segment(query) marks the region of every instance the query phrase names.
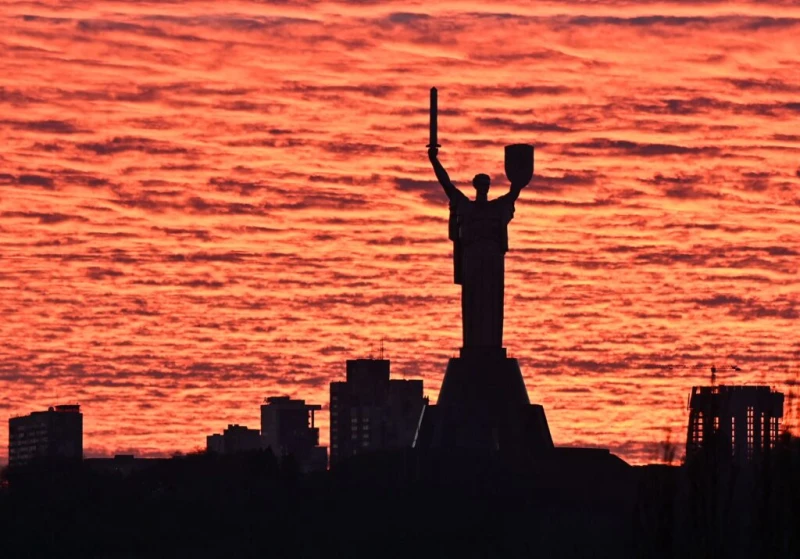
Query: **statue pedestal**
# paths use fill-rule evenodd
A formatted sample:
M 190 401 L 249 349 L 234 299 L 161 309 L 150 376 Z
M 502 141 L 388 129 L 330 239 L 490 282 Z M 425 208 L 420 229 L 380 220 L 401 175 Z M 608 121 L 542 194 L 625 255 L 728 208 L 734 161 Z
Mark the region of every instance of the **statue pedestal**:
M 498 451 L 510 456 L 527 457 L 538 457 L 554 448 L 543 407 L 530 403 L 517 359 L 507 357 L 505 348 L 473 348 L 461 348 L 460 357 L 450 359 L 437 403 L 426 407 L 421 417 L 414 446 L 423 449 L 454 449 L 478 451 Z

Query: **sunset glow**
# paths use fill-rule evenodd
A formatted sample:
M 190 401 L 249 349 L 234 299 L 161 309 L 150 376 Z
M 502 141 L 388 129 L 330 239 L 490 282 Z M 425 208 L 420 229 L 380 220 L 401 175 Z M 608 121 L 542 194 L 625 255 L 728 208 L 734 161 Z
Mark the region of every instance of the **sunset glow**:
M 168 455 L 204 447 L 205 436 L 235 422 L 257 428 L 261 399 L 281 393 L 327 406 L 329 382 L 343 379 L 345 359 L 376 355 L 383 341 L 395 378 L 424 378 L 426 394 L 435 402 L 446 365 L 461 344 L 459 286 L 453 284 L 447 201 L 427 161 L 428 88 L 439 87 L 439 156 L 458 187 L 472 197 L 471 177 L 481 171 L 493 176 L 490 198 L 507 192 L 502 146 L 525 142 L 536 145 L 535 177 L 517 201 L 506 262 L 506 348 L 519 360 L 531 400 L 544 406 L 556 445 L 604 446 L 633 464 L 657 460 L 659 442 L 684 442 L 690 386 L 709 383 L 712 363 L 719 369 L 717 383 L 769 384 L 791 396 L 800 372 L 800 58 L 800 8 L 788 2 L 358 2 L 129 1 L 5 0 L 0 18 L 0 420 L 63 402 L 82 404 L 85 454 Z M 0 462 L 6 462 L 8 430 L 0 428 Z M 328 441 L 326 410 L 318 415 L 323 445 Z M 786 422 L 797 422 L 794 399 L 788 398 Z

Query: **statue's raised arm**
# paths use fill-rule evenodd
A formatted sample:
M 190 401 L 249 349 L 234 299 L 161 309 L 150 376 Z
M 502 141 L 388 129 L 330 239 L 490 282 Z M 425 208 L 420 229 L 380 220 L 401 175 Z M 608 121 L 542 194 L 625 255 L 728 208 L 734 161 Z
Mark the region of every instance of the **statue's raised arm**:
M 520 194 L 522 189 L 526 187 L 528 183 L 512 183 L 510 187 L 509 193 L 504 197 L 512 202 L 515 202 L 518 198 Z
M 450 179 L 448 174 L 441 163 L 438 159 L 438 148 L 434 147 L 428 148 L 428 155 L 436 176 L 438 180 L 451 202 L 455 200 L 459 195 L 464 196 L 455 186 Z

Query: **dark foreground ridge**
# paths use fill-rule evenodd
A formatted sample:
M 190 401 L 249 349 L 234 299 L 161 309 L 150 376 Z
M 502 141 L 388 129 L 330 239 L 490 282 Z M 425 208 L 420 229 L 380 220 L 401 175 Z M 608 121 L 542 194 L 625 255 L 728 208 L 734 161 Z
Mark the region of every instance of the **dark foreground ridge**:
M 798 530 L 800 518 L 800 462 L 796 448 L 777 454 L 771 471 L 719 474 L 700 459 L 681 468 L 665 466 L 632 467 L 602 449 L 556 449 L 552 454 L 522 467 L 497 453 L 456 452 L 434 455 L 412 450 L 376 453 L 352 458 L 331 471 L 302 474 L 291 457 L 279 462 L 269 450 L 234 455 L 199 454 L 147 462 L 146 466 L 117 469 L 88 461 L 68 463 L 37 463 L 4 472 L 4 484 L 0 494 L 0 521 L 8 556 L 54 556 L 67 552 L 74 557 L 669 557 L 798 557 Z

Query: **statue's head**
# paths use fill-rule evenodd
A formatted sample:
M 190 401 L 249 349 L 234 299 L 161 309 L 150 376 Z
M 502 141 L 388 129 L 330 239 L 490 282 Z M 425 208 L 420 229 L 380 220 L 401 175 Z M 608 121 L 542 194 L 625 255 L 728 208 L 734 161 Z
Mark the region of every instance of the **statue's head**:
M 481 173 L 476 175 L 473 179 L 473 185 L 476 191 L 479 194 L 485 195 L 489 192 L 491 178 L 486 174 Z

